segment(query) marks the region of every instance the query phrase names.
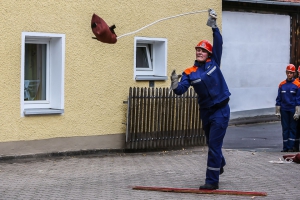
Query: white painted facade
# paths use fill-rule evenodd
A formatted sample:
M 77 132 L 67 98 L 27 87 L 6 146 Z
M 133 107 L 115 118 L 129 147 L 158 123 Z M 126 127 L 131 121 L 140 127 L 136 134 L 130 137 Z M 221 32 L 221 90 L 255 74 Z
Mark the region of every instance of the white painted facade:
M 250 13 L 244 12 L 238 12 L 222 11 L 222 18 L 223 51 L 221 67 L 231 93 L 230 108 L 231 106 L 231 119 L 242 117 L 249 117 L 274 114 L 275 110 L 275 101 L 279 83 L 286 78 L 285 69 L 290 60 L 290 16 L 286 15 Z

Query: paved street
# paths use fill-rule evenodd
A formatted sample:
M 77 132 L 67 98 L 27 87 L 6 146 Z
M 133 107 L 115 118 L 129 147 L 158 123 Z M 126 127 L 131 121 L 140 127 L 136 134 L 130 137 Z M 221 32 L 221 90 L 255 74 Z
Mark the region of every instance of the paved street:
M 278 160 L 283 154 L 278 146 L 265 144 L 269 148 L 263 149 L 259 144 L 253 144 L 255 148 L 241 148 L 237 145 L 230 147 L 233 135 L 250 131 L 248 137 L 258 137 L 255 133 L 251 133 L 251 129 L 255 132 L 261 128 L 275 129 L 274 135 L 279 134 L 278 123 L 235 126 L 229 127 L 223 151 L 224 155 L 227 160 L 225 171 L 220 177 L 220 190 L 234 190 L 267 192 L 269 196 L 263 197 L 223 195 L 177 193 L 131 190 L 132 186 L 153 186 L 187 188 L 197 188 L 204 183 L 207 153 L 207 147 L 190 148 L 174 151 L 138 153 L 125 153 L 99 154 L 91 156 L 52 158 L 24 161 L 26 160 L 1 161 L 0 166 L 0 199 L 90 199 L 102 199 L 106 200 L 115 199 L 185 199 L 189 200 L 196 199 L 274 199 L 282 200 L 283 199 L 296 200 L 300 198 L 299 185 L 299 177 L 300 165 L 295 163 L 277 164 L 268 162 Z M 268 138 L 263 130 L 259 135 L 264 138 Z M 245 135 L 241 135 L 237 140 L 244 141 Z M 281 140 L 272 143 L 281 144 Z
M 283 146 L 281 130 L 281 124 L 278 120 L 277 122 L 252 124 L 232 126 L 229 127 L 224 139 L 223 148 L 228 149 L 237 149 L 263 151 L 275 151 L 277 152 L 282 150 Z

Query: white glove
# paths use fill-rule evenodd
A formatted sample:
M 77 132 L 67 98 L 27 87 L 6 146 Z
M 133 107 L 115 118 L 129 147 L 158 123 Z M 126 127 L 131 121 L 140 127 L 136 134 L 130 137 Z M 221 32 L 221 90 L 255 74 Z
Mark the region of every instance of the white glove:
M 295 109 L 295 113 L 293 117 L 295 121 L 296 119 L 296 122 L 299 118 L 300 114 L 300 106 L 296 106 Z
M 280 111 L 280 106 L 276 106 L 275 116 L 276 116 L 280 119 L 281 116 Z
M 178 83 L 179 79 L 181 76 L 182 75 L 177 75 L 175 70 L 174 69 L 170 77 L 171 81 L 171 89 L 173 90 L 177 88 L 178 87 Z
M 208 10 L 208 14 L 209 18 L 208 16 L 207 26 L 209 26 L 213 28 L 217 28 L 217 26 L 216 22 L 217 16 L 216 12 L 212 9 L 210 9 Z

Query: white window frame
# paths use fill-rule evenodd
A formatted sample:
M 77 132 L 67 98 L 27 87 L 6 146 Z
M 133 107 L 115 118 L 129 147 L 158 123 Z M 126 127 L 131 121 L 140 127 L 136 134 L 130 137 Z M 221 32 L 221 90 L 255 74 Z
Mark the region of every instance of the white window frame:
M 168 79 L 167 74 L 167 39 L 165 38 L 159 38 L 139 37 L 135 37 L 134 40 L 134 80 L 166 80 Z M 145 69 L 137 68 L 136 65 L 136 54 L 137 47 L 141 47 L 139 46 L 143 46 L 147 48 L 149 52 L 148 52 L 150 55 L 150 51 L 151 48 L 151 56 L 153 57 L 147 56 L 149 62 L 151 63 L 152 69 Z M 149 49 L 148 45 L 152 45 L 150 49 Z
M 36 32 L 22 32 L 21 57 L 21 74 L 20 87 L 21 117 L 28 115 L 35 115 L 60 114 L 64 113 L 64 85 L 65 51 L 65 34 L 44 33 Z M 25 43 L 42 44 L 47 44 L 46 67 L 46 100 L 24 101 L 24 97 L 25 61 Z

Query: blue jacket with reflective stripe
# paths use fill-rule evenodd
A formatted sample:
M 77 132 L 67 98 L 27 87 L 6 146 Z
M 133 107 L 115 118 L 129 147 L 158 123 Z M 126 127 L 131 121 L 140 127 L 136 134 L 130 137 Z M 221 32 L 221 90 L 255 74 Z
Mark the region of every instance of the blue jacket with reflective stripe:
M 276 106 L 281 106 L 281 109 L 286 111 L 290 111 L 294 112 L 295 110 L 295 106 L 299 106 L 300 104 L 300 82 L 296 79 L 289 81 L 286 79 L 279 84 L 278 93 L 276 100 Z
M 213 28 L 213 47 L 211 59 L 207 59 L 206 63 L 201 63 L 195 60 L 194 66 L 185 70 L 182 74 L 182 78 L 177 87 L 174 91 L 175 94 L 180 95 L 187 91 L 190 86 L 193 86 L 195 91 L 198 96 L 198 102 L 201 108 L 207 108 L 211 107 L 216 104 L 221 102 L 229 97 L 231 94 L 220 69 L 221 60 L 222 52 L 222 43 L 223 45 L 222 37 L 218 28 Z

